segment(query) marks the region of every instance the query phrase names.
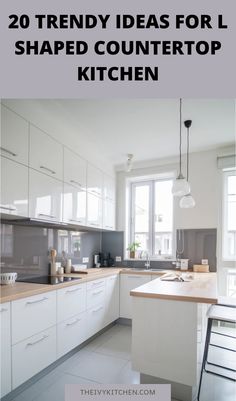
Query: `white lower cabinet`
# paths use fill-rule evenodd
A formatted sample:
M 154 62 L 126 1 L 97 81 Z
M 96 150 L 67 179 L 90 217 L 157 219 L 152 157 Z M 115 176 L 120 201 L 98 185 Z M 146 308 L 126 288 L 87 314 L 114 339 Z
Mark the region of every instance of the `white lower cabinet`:
M 6 303 L 0 304 L 0 335 L 1 357 L 1 375 L 0 379 L 1 381 L 0 392 L 0 398 L 2 397 L 11 391 L 11 331 L 10 308 L 10 302 Z
M 83 312 L 65 321 L 58 324 L 57 329 L 57 357 L 59 358 L 61 357 L 79 345 L 87 339 L 86 320 L 86 312 Z
M 65 320 L 76 315 L 81 312 L 85 311 L 86 307 L 86 284 L 82 282 L 82 284 L 70 286 L 61 289 L 57 291 L 57 321 L 60 322 Z
M 119 318 L 119 274 L 114 274 L 110 276 L 75 285 L 68 286 L 55 291 L 51 291 L 14 301 L 2 305 L 0 309 L 1 313 L 1 344 L 4 369 L 2 373 L 2 396 L 16 388 L 36 374 L 98 332 L 110 323 Z M 141 280 L 142 276 L 132 276 L 132 288 L 142 284 Z M 145 282 L 149 280 L 149 276 L 144 276 Z
M 17 344 L 12 347 L 12 379 L 13 389 L 14 389 L 33 376 L 48 366 L 56 360 L 56 327 L 52 327 L 37 334 Z
M 42 294 L 29 297 L 18 300 L 12 302 L 12 344 L 15 344 L 20 341 L 40 332 L 49 327 L 56 325 L 56 291 L 51 291 Z
M 130 295 L 130 291 L 150 281 L 151 281 L 151 274 L 149 275 L 145 275 L 125 274 L 121 274 L 120 277 L 120 317 L 132 319 L 132 300 Z
M 119 318 L 119 275 L 117 274 L 106 278 L 106 289 L 105 302 L 106 306 L 105 311 L 105 325 L 109 324 L 110 323 Z
M 104 321 L 105 307 L 105 303 L 102 303 L 88 310 L 87 311 L 87 332 L 88 338 L 92 336 L 102 329 L 104 327 L 105 327 Z

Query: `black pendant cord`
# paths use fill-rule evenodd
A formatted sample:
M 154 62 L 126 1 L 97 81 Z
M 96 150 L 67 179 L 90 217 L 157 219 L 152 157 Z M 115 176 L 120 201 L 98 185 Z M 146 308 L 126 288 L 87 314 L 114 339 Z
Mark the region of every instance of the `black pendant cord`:
M 189 181 L 189 126 L 187 129 L 187 181 Z
M 179 108 L 180 112 L 180 137 L 179 154 L 180 158 L 179 159 L 179 174 L 181 177 L 182 173 L 182 100 L 180 97 L 180 110 Z

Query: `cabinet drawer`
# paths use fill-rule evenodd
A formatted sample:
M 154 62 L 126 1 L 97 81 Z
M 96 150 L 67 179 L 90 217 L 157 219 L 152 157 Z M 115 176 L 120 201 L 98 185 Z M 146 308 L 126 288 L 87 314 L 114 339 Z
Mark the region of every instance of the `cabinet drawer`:
M 63 149 L 62 145 L 45 133 L 36 127 L 30 125 L 30 158 L 29 162 L 31 167 L 54 178 L 61 180 L 63 179 Z
M 56 291 L 53 291 L 30 297 L 29 297 L 12 302 L 12 343 L 14 344 L 25 339 L 30 337 L 35 334 L 40 332 L 47 328 L 56 324 Z
M 86 337 L 87 332 L 86 327 L 86 312 L 77 315 L 57 325 L 57 357 L 60 358 L 71 350 L 79 345 L 86 340 L 87 336 Z
M 17 387 L 24 382 L 45 368 L 56 360 L 56 326 L 51 328 L 17 344 L 12 347 L 12 369 L 13 389 Z
M 104 304 L 105 300 L 105 287 L 97 287 L 99 288 L 90 289 L 92 290 L 87 291 L 87 309 L 89 309 L 98 306 L 96 305 Z
M 87 330 L 88 338 L 90 337 L 102 329 L 105 325 L 104 320 L 105 322 L 105 306 L 103 305 L 99 305 L 95 307 L 88 310 L 87 313 Z
M 1 365 L 5 368 L 1 369 L 1 374 L 0 378 L 1 382 L 0 391 L 0 398 L 2 397 L 11 391 L 11 343 L 10 312 L 10 303 L 5 303 L 0 305 L 0 336 L 1 358 Z
M 92 289 L 99 288 L 97 287 L 105 286 L 106 279 L 96 279 L 98 280 L 94 280 L 87 283 L 87 291 L 91 290 Z
M 58 322 L 63 321 L 81 312 L 85 311 L 86 307 L 86 284 L 81 284 L 79 285 L 66 287 L 57 291 L 57 304 Z
M 29 126 L 28 122 L 15 113 L 10 110 L 2 105 L 1 110 L 2 123 L 1 146 L 0 150 L 2 155 L 15 161 L 23 164 L 28 165 L 28 157 L 29 135 Z

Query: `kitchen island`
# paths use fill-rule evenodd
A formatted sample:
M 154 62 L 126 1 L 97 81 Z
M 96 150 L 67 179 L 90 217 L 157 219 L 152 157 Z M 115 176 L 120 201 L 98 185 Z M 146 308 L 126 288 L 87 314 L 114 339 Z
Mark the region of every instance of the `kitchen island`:
M 132 368 L 141 373 L 141 383 L 171 383 L 172 397 L 182 401 L 190 401 L 196 399 L 199 372 L 201 364 L 206 327 L 206 313 L 209 305 L 217 303 L 217 285 L 215 273 L 191 273 L 189 281 L 162 281 L 162 278 L 158 278 L 137 288 L 130 292 L 133 299 L 132 328 Z

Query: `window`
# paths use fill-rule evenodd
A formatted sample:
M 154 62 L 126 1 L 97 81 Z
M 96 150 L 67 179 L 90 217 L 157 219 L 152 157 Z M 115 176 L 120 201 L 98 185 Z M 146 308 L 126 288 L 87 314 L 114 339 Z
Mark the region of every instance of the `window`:
M 151 257 L 171 257 L 173 253 L 173 197 L 171 191 L 173 182 L 172 179 L 164 179 L 160 180 L 154 180 L 131 183 L 131 195 L 130 212 L 131 218 L 129 242 L 139 242 L 140 244 L 139 253 L 147 251 Z
M 230 171 L 224 171 L 223 174 L 224 185 L 223 198 L 223 260 L 236 260 L 236 173 L 235 169 Z

